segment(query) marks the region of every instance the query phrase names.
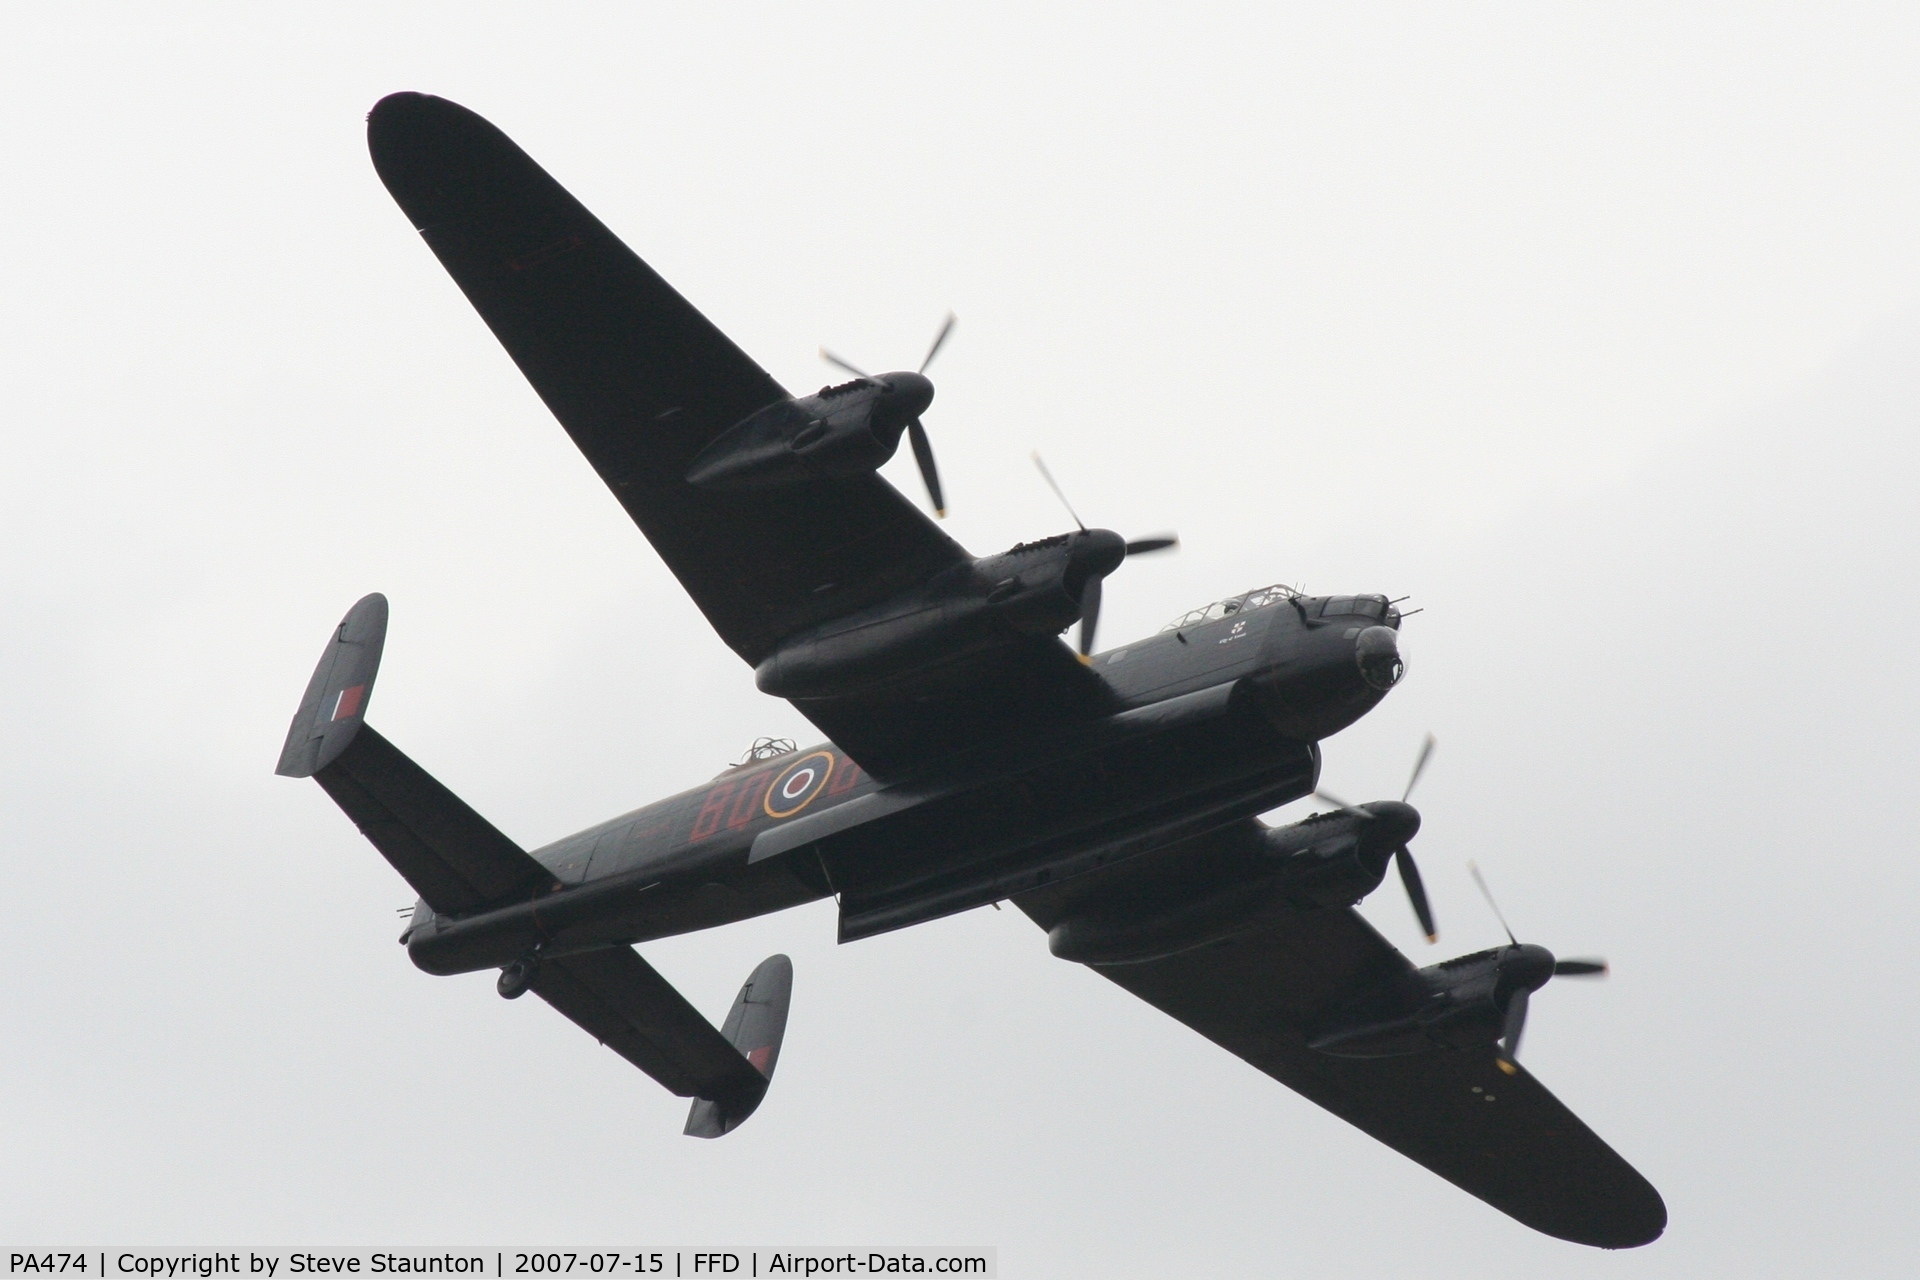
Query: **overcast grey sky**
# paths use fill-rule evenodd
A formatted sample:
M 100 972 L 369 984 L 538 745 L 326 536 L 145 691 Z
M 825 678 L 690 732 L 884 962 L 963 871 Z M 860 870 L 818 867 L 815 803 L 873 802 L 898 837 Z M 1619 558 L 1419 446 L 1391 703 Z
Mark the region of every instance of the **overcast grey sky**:
M 1920 1174 L 1912 936 L 1920 895 L 1908 801 L 1916 756 L 1914 485 L 1920 473 L 1920 20 L 1909 6 L 1039 6 L 55 6 L 11 16 L 0 129 L 9 253 L 0 360 L 8 731 L 0 778 L 12 950 L 0 1002 L 0 1227 L 40 1243 L 656 1242 L 994 1244 L 1005 1276 L 1909 1275 Z M 363 114 L 394 89 L 439 92 L 495 120 L 785 384 L 826 382 L 818 344 L 875 367 L 912 366 L 947 308 L 960 314 L 929 419 L 960 540 L 983 553 L 1066 522 L 1026 459 L 1038 446 L 1087 519 L 1134 534 L 1177 527 L 1184 552 L 1128 565 L 1109 585 L 1102 635 L 1115 644 L 1203 601 L 1270 581 L 1415 595 L 1406 685 L 1326 749 L 1328 786 L 1364 799 L 1397 794 L 1423 731 L 1439 735 L 1418 848 L 1444 936 L 1430 951 L 1391 884 L 1364 911 L 1422 963 L 1500 939 L 1464 868 L 1478 859 L 1522 938 L 1614 961 L 1610 982 L 1555 985 L 1533 1002 L 1528 1065 L 1665 1193 L 1673 1225 L 1651 1248 L 1609 1256 L 1539 1237 L 1393 1154 L 1086 971 L 1054 961 L 1023 916 L 983 911 L 837 949 L 830 903 L 646 949 L 713 1016 L 762 955 L 795 957 L 795 1010 L 778 1081 L 753 1123 L 715 1144 L 680 1137 L 684 1106 L 536 1001 L 500 1002 L 487 975 L 428 979 L 392 944 L 409 890 L 314 787 L 270 775 L 278 745 L 327 630 L 361 593 L 384 590 L 394 614 L 373 723 L 528 846 L 705 779 L 760 733 L 809 734 L 714 637 L 392 205 L 365 159 Z

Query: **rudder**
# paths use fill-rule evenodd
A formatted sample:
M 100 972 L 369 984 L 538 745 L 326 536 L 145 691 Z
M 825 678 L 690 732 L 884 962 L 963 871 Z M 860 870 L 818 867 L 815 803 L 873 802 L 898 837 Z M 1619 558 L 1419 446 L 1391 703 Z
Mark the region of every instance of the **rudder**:
M 378 592 L 363 597 L 344 616 L 323 652 L 290 727 L 275 773 L 284 777 L 310 777 L 336 760 L 347 749 L 363 723 L 382 655 L 388 620 L 388 601 Z
M 721 1034 L 762 1077 L 766 1083 L 746 1097 L 724 1102 L 698 1098 L 691 1107 L 684 1134 L 713 1139 L 727 1134 L 750 1117 L 763 1099 L 780 1054 L 790 1005 L 793 969 L 789 957 L 778 953 L 759 964 L 742 987 L 724 1023 Z

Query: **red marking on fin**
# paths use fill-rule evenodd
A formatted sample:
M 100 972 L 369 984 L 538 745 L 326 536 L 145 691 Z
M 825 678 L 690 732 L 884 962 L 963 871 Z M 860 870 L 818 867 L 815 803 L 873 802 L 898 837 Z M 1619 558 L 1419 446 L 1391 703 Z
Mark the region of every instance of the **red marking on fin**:
M 335 722 L 358 714 L 362 704 L 366 686 L 362 684 L 343 689 L 337 698 L 334 711 L 330 719 Z
M 772 1045 L 758 1047 L 745 1055 L 750 1064 L 763 1075 L 767 1074 L 767 1064 L 772 1052 Z

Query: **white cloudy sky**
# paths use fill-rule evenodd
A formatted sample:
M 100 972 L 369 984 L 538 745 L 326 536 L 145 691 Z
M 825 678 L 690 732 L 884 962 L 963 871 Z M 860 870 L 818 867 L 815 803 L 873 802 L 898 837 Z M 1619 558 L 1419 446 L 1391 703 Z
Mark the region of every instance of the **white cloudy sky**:
M 43 1243 L 647 1242 L 997 1244 L 1005 1276 L 1906 1275 L 1920 1171 L 1911 931 L 1920 902 L 1906 802 L 1916 757 L 1914 491 L 1920 463 L 1920 22 L 1906 5 L 1035 6 L 961 5 L 51 7 L 11 15 L 0 119 L 7 241 L 0 361 L 0 580 L 10 707 L 0 783 L 12 949 L 0 999 L 0 1228 Z M 1664 1191 L 1673 1225 L 1654 1247 L 1608 1256 L 1534 1236 L 1046 950 L 1022 916 L 984 911 L 837 949 L 830 903 L 647 949 L 659 967 L 716 1016 L 747 969 L 776 948 L 796 958 L 795 1012 L 778 1083 L 753 1123 L 717 1144 L 679 1137 L 683 1106 L 535 1001 L 500 1002 L 487 975 L 428 979 L 392 943 L 408 890 L 313 787 L 270 775 L 281 735 L 328 628 L 360 593 L 386 591 L 394 620 L 373 721 L 509 833 L 530 846 L 707 777 L 757 734 L 806 732 L 713 637 L 390 203 L 364 156 L 365 109 L 403 87 L 443 93 L 495 119 L 788 386 L 818 385 L 821 341 L 874 366 L 911 366 L 947 308 L 960 315 L 930 419 L 961 540 L 983 552 L 1064 524 L 1025 456 L 1039 446 L 1088 519 L 1133 533 L 1177 527 L 1185 552 L 1128 567 L 1110 584 L 1104 636 L 1115 643 L 1202 601 L 1271 580 L 1416 595 L 1407 685 L 1327 749 L 1327 783 L 1362 797 L 1395 795 L 1423 731 L 1439 734 L 1419 847 L 1450 955 L 1499 938 L 1464 869 L 1476 857 L 1523 937 L 1615 962 L 1611 982 L 1554 986 L 1534 1002 L 1529 1065 Z M 1366 913 L 1424 960 L 1408 911 L 1390 885 Z

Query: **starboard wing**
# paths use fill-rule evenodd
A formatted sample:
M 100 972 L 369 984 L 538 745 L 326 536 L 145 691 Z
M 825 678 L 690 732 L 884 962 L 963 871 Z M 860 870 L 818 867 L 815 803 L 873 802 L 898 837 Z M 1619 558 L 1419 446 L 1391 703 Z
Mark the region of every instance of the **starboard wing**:
M 1559 1238 L 1610 1249 L 1648 1244 L 1665 1230 L 1666 1209 L 1655 1188 L 1528 1073 L 1503 1074 L 1489 1052 L 1441 1049 L 1393 1058 L 1354 1059 L 1329 1056 L 1309 1049 L 1305 1030 L 1354 993 L 1409 963 L 1350 908 L 1281 915 L 1263 927 L 1188 952 L 1145 963 L 1089 967 L 1397 1151 L 1534 1229 Z M 1039 895 L 1016 902 L 1046 928 L 1052 923 L 1057 900 Z

